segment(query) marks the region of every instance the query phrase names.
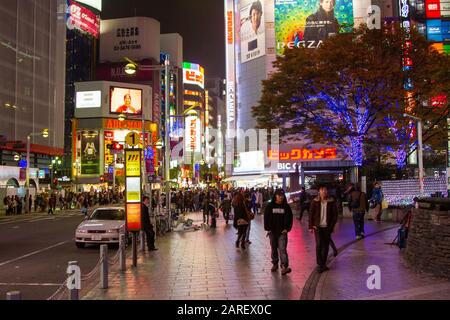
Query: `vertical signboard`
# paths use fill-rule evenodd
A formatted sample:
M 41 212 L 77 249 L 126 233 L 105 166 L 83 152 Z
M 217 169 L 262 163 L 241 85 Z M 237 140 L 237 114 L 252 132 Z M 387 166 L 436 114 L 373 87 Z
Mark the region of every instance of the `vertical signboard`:
M 141 159 L 142 149 L 125 149 L 125 172 L 126 180 L 125 193 L 126 205 L 127 227 L 129 232 L 136 232 L 141 230 L 141 200 L 142 196 L 141 185 Z
M 252 60 L 265 55 L 265 22 L 264 15 L 265 11 L 264 6 L 264 0 L 241 0 L 240 5 L 240 26 L 241 60 L 242 63 Z
M 235 121 L 236 117 L 235 115 L 236 111 L 235 106 L 236 106 L 235 91 L 235 74 L 236 70 L 235 55 L 235 27 L 234 0 L 225 0 L 225 19 L 226 23 L 225 28 L 225 37 L 226 41 L 225 45 L 226 51 L 226 133 L 226 152 L 229 156 L 226 158 L 230 158 L 233 153 L 232 148 L 233 144 L 231 139 L 232 137 L 232 130 L 235 130 L 236 123 Z M 226 164 L 226 174 L 230 175 L 232 171 L 232 163 L 228 163 L 229 161 Z
M 276 51 L 278 55 L 283 55 L 285 48 L 304 47 L 310 48 L 316 48 L 320 46 L 324 40 L 338 33 L 351 32 L 354 24 L 353 4 L 353 0 L 275 0 L 275 21 L 276 43 Z
M 100 139 L 98 131 L 92 131 L 88 132 L 84 132 L 80 135 L 81 143 L 81 176 L 100 175 L 100 152 L 99 147 L 100 143 Z

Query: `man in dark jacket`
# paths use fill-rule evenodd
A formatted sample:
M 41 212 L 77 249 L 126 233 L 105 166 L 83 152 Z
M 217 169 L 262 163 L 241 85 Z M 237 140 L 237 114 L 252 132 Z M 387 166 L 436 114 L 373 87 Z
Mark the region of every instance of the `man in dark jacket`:
M 289 267 L 289 263 L 287 251 L 288 235 L 292 228 L 293 220 L 293 215 L 290 206 L 288 205 L 286 197 L 283 190 L 280 189 L 276 191 L 271 203 L 267 205 L 264 215 L 264 229 L 269 232 L 270 241 L 272 252 L 271 256 L 273 266 L 271 270 L 273 272 L 277 271 L 278 267 L 279 257 L 281 257 L 282 275 L 286 275 L 292 271 Z
M 145 234 L 146 234 L 147 246 L 149 251 L 154 251 L 158 250 L 155 246 L 155 233 L 153 225 L 151 223 L 149 213 L 149 209 L 150 201 L 149 197 L 145 196 L 144 195 L 143 200 L 143 201 L 141 205 L 141 216 L 142 228 Z
M 367 211 L 368 213 L 369 207 L 367 199 L 365 192 L 360 191 L 359 186 L 352 184 L 349 185 L 348 199 L 348 203 L 349 209 L 352 213 L 354 222 L 356 239 L 359 240 L 365 237 L 364 228 L 364 216 Z
M 337 207 L 334 198 L 328 197 L 327 187 L 319 187 L 319 196 L 314 199 L 311 203 L 309 219 L 309 227 L 310 231 L 315 233 L 316 245 L 316 257 L 319 270 L 318 268 L 319 274 L 329 269 L 326 266 L 331 236 L 337 221 Z
M 328 38 L 329 36 L 334 35 L 339 33 L 339 23 L 334 14 L 335 0 L 319 0 L 319 4 L 320 6 L 317 12 L 307 17 L 305 29 L 304 34 L 304 41 L 314 41 L 315 46 L 319 46 L 320 42 Z

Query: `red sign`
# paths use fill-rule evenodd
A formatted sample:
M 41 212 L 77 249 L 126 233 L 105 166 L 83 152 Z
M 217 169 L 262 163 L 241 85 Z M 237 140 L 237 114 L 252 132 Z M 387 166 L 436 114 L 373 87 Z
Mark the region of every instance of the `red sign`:
M 441 18 L 440 2 L 442 2 L 439 0 L 426 0 L 426 17 L 429 18 Z
M 447 102 L 447 96 L 445 95 L 441 95 L 431 98 L 431 104 L 432 108 L 443 108 L 446 106 Z
M 96 15 L 92 12 L 74 1 L 70 0 L 69 5 L 70 3 L 69 10 L 69 14 L 67 22 L 67 25 L 70 30 L 75 28 L 82 31 L 86 32 L 97 38 L 99 37 L 100 29 L 100 17 Z
M 141 230 L 141 204 L 139 203 L 128 203 L 126 204 L 127 222 L 127 227 L 129 232 L 136 232 Z
M 268 156 L 269 160 L 314 160 L 333 159 L 337 159 L 337 148 L 327 148 L 313 149 L 299 148 L 297 149 L 293 149 L 288 152 L 280 152 L 272 150 L 269 150 Z

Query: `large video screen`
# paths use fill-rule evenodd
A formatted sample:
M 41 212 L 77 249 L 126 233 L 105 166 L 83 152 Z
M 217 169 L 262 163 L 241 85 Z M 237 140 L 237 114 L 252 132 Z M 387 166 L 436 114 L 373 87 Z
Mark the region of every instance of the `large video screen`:
M 117 87 L 111 87 L 110 92 L 110 112 L 117 114 L 125 114 L 142 115 L 142 90 L 140 89 L 123 88 Z
M 303 47 L 314 48 L 319 47 L 324 40 L 338 33 L 351 32 L 354 24 L 353 5 L 353 0 L 275 0 L 275 22 L 277 49 L 277 55 L 283 55 L 285 48 Z

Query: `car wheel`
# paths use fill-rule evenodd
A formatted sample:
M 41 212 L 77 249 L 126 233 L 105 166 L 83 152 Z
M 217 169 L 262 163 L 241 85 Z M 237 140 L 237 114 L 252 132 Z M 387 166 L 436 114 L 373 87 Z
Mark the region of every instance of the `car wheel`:
M 84 248 L 85 247 L 85 243 L 77 242 L 76 243 L 76 247 L 79 248 Z

